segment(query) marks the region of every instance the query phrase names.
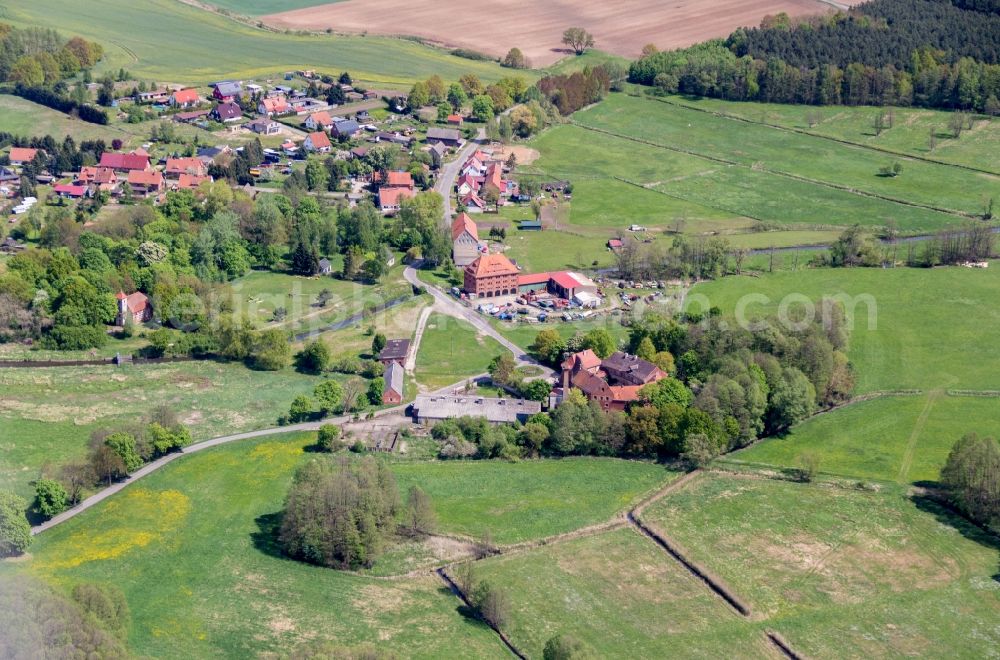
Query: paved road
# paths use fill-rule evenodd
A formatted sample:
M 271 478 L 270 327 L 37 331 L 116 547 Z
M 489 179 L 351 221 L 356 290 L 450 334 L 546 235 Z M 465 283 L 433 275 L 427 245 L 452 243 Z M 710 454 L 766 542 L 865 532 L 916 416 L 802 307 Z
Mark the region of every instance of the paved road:
M 431 285 L 426 284 L 418 278 L 416 269 L 412 266 L 408 266 L 404 271 L 404 276 L 407 281 L 416 286 L 423 286 L 435 299 L 435 310 L 467 322 L 484 334 L 491 337 L 514 354 L 515 358 L 520 365 L 530 365 L 540 368 L 546 377 L 555 377 L 554 371 L 538 362 L 521 348 L 506 338 L 493 327 L 486 318 L 474 310 L 463 305 L 448 294 Z
M 468 141 L 458 153 L 457 157 L 451 162 L 443 165 L 433 189 L 444 197 L 444 221 L 450 227 L 453 212 L 452 203 L 452 192 L 462 166 L 470 155 L 481 146 L 481 141 L 485 139 L 485 130 L 480 128 L 476 139 Z

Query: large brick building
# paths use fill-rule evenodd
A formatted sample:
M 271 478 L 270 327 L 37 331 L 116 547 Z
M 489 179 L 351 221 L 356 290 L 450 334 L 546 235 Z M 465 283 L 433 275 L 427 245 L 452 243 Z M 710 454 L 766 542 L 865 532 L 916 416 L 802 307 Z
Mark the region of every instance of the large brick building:
M 589 400 L 597 402 L 604 411 L 624 411 L 630 403 L 638 399 L 640 390 L 645 386 L 668 377 L 666 373 L 653 364 L 636 356 L 619 351 L 602 360 L 590 349 L 569 356 L 561 365 L 562 371 L 562 390 L 564 395 L 572 388 L 579 389 Z
M 484 254 L 466 267 L 464 274 L 464 289 L 469 295 L 481 298 L 488 298 L 505 295 L 514 295 L 518 293 L 518 269 L 504 254 Z

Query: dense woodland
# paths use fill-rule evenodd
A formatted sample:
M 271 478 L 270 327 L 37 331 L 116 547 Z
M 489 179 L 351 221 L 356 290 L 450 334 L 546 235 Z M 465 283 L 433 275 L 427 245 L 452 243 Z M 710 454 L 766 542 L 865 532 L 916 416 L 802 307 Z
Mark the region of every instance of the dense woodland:
M 874 0 L 845 13 L 793 21 L 784 16 L 768 18 L 761 27 L 735 31 L 726 41 L 710 41 L 685 49 L 650 54 L 630 65 L 630 81 L 654 86 L 663 92 L 693 94 L 734 100 L 829 105 L 892 105 L 955 108 L 1000 114 L 1000 16 L 961 8 L 939 0 Z
M 8 24 L 0 23 L 0 81 L 18 84 L 28 87 L 54 84 L 85 69 L 89 69 L 103 57 L 103 49 L 99 44 L 77 37 L 66 40 L 54 30 L 43 28 L 15 28 Z

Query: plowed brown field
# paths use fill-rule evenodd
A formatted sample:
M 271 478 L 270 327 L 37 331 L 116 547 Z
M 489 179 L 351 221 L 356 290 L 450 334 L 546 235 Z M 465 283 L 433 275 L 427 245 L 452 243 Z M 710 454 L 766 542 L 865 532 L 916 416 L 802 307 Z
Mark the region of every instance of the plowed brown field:
M 861 0 L 838 0 L 834 3 L 817 0 L 600 0 L 437 0 L 429 3 L 416 0 L 349 0 L 275 14 L 262 18 L 269 24 L 284 28 L 390 35 L 413 35 L 447 46 L 468 48 L 500 57 L 511 47 L 519 47 L 536 67 L 550 64 L 566 54 L 560 38 L 563 30 L 571 26 L 584 27 L 594 35 L 598 49 L 632 58 L 637 57 L 645 44 L 652 43 L 661 49 L 683 47 L 711 38 L 725 37 L 737 27 L 757 25 L 765 15 L 785 12 L 793 16 L 821 13 Z

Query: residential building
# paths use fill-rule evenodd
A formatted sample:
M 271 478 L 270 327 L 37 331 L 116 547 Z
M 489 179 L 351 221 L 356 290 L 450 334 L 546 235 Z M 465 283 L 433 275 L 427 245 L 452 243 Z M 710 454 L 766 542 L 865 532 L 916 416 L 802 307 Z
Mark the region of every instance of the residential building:
M 470 192 L 460 198 L 461 204 L 466 208 L 469 213 L 484 213 L 487 208 L 487 203 L 475 192 Z
M 451 228 L 452 232 L 453 248 L 452 258 L 455 266 L 462 268 L 470 264 L 481 256 L 482 250 L 477 227 L 475 223 L 468 214 L 463 212 L 458 215 L 454 220 Z
M 571 388 L 579 389 L 589 400 L 596 401 L 604 411 L 624 411 L 630 403 L 638 399 L 640 390 L 646 385 L 666 378 L 667 374 L 651 363 L 634 356 L 621 352 L 617 352 L 602 361 L 592 350 L 588 349 L 569 356 L 561 365 L 562 371 L 562 396 Z
M 462 126 L 463 122 L 463 117 L 459 114 L 451 114 L 447 116 L 447 124 L 454 126 Z
M 207 168 L 201 159 L 194 157 L 185 157 L 181 158 L 167 158 L 164 173 L 165 177 L 169 179 L 177 179 L 182 174 L 186 174 L 198 176 L 205 176 L 207 173 Z
M 460 145 L 463 141 L 461 131 L 454 129 L 433 127 L 427 130 L 426 141 L 432 144 L 436 142 L 440 142 L 449 147 L 455 147 Z
M 147 171 L 151 169 L 148 154 L 138 153 L 134 152 L 125 154 L 120 153 L 104 152 L 101 157 L 99 166 L 105 168 L 109 168 L 119 172 L 142 171 Z
M 146 196 L 163 191 L 165 187 L 165 181 L 162 173 L 158 171 L 133 170 L 128 172 L 127 181 L 131 188 L 134 194 Z
M 327 153 L 331 151 L 332 147 L 329 137 L 324 131 L 316 131 L 308 135 L 304 142 L 304 146 L 307 151 L 319 153 Z
M 181 173 L 173 187 L 176 190 L 194 189 L 205 183 L 209 183 L 213 181 L 212 177 L 205 175 L 196 175 L 185 173 Z
M 280 115 L 289 113 L 292 109 L 284 96 L 276 96 L 262 99 L 258 105 L 258 114 L 268 117 L 275 115 Z
M 329 131 L 334 122 L 329 113 L 324 111 L 325 112 L 317 112 L 308 116 L 304 123 L 305 127 L 311 131 Z
M 211 111 L 207 109 L 200 109 L 202 110 L 197 110 L 185 112 L 181 112 L 173 115 L 173 121 L 180 123 L 186 123 L 191 124 L 204 119 L 210 115 Z
M 189 108 L 200 104 L 202 100 L 196 89 L 190 88 L 173 91 L 170 97 L 170 105 L 179 108 Z
M 236 100 L 242 96 L 242 89 L 239 82 L 229 81 L 215 83 L 212 97 L 221 102 L 228 102 Z
M 75 183 L 90 186 L 96 190 L 105 191 L 113 194 L 117 191 L 119 184 L 118 176 L 113 169 L 105 167 L 91 166 L 83 166 L 76 178 Z
M 62 198 L 78 199 L 86 196 L 89 189 L 86 185 L 66 184 L 57 184 L 53 186 L 53 193 Z
M 387 364 L 383 375 L 384 383 L 382 402 L 383 404 L 392 405 L 396 405 L 401 403 L 404 397 L 404 368 L 400 363 L 393 361 Z
M 217 105 L 211 112 L 212 118 L 217 121 L 223 123 L 228 123 L 238 121 L 242 118 L 242 109 L 236 102 L 225 102 Z
M 487 298 L 504 295 L 515 295 L 518 290 L 518 269 L 504 254 L 484 254 L 464 268 L 464 290 L 471 296 Z
M 360 129 L 358 122 L 353 120 L 343 120 L 333 122 L 331 130 L 332 135 L 338 138 L 345 138 L 345 139 L 353 137 Z
M 412 416 L 417 423 L 425 424 L 467 416 L 484 418 L 491 424 L 526 422 L 530 417 L 541 412 L 541 402 L 519 399 L 491 398 L 472 395 L 451 396 L 429 395 L 418 395 L 412 406 Z
M 380 353 L 378 359 L 384 366 L 394 362 L 404 367 L 410 348 L 410 339 L 389 339 Z
M 378 197 L 379 207 L 382 213 L 388 215 L 394 214 L 400 210 L 402 200 L 415 197 L 415 191 L 411 189 L 403 187 L 382 187 L 378 193 Z
M 411 173 L 404 171 L 390 171 L 386 173 L 386 181 L 381 187 L 406 188 L 412 190 L 414 189 L 414 183 Z
M 116 321 L 117 326 L 122 327 L 126 324 L 126 320 L 130 318 L 135 323 L 143 323 L 150 320 L 152 317 L 153 308 L 150 299 L 143 292 L 137 292 L 127 295 L 120 291 L 116 296 L 118 303 L 118 309 Z
M 257 119 L 246 124 L 246 128 L 255 133 L 262 135 L 275 135 L 281 133 L 281 123 L 267 119 Z
M 44 156 L 45 152 L 41 150 L 32 148 L 14 147 L 10 148 L 9 156 L 10 164 L 16 167 L 22 166 L 33 161 L 38 153 L 41 152 Z

